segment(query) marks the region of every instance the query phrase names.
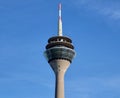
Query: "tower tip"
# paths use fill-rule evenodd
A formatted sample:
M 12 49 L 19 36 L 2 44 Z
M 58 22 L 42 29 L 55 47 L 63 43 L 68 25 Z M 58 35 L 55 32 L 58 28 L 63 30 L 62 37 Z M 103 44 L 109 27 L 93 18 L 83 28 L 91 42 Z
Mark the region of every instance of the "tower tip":
M 59 10 L 61 10 L 61 3 L 59 3 L 58 8 L 59 6 Z

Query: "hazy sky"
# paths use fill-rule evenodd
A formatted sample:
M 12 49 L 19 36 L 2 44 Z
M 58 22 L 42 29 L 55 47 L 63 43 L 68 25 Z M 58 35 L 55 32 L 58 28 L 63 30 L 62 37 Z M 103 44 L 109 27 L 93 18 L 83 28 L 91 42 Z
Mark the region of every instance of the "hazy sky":
M 120 0 L 0 0 L 0 98 L 54 98 L 55 79 L 54 74 L 43 54 L 45 50 L 45 46 L 49 37 L 56 36 L 57 34 L 58 8 L 58 3 L 61 2 L 62 4 L 62 12 L 63 28 L 63 32 L 65 36 L 69 36 L 73 41 L 75 48 L 76 52 L 76 56 L 73 61 L 65 75 L 65 98 L 120 98 Z

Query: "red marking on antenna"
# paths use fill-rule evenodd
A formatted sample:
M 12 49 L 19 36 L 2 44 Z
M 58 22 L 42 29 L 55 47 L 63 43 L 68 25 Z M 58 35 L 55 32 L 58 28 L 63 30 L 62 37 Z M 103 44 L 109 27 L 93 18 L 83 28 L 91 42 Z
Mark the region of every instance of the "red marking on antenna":
M 61 17 L 62 16 L 59 16 L 59 20 L 62 20 Z
M 61 10 L 61 3 L 59 3 L 59 10 Z

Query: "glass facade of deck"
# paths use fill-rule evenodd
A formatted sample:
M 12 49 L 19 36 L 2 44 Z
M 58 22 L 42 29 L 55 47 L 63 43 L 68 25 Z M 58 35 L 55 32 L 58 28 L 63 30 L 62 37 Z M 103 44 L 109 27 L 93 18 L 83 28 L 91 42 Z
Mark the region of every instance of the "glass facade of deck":
M 45 57 L 47 58 L 48 62 L 54 59 L 65 59 L 70 61 L 70 63 L 75 55 L 75 51 L 69 48 L 63 47 L 52 47 L 54 48 L 50 48 L 45 51 Z

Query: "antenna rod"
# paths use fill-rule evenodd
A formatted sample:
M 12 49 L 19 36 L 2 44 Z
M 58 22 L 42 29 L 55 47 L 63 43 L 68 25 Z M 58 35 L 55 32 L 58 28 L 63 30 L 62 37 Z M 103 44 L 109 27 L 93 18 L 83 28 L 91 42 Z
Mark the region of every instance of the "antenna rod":
M 59 3 L 59 13 L 58 26 L 58 36 L 62 36 L 62 23 L 61 10 L 61 3 Z

